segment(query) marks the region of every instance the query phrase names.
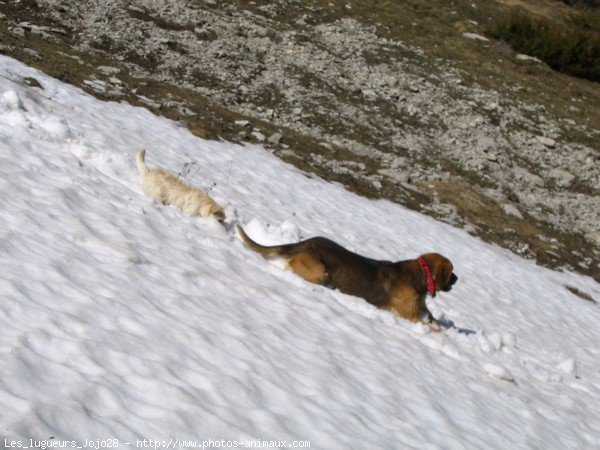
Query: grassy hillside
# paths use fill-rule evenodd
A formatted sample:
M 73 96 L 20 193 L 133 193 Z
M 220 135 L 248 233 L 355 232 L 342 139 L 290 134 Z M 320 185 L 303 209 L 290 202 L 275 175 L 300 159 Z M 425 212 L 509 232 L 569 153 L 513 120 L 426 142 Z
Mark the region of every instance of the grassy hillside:
M 594 14 L 587 16 L 576 12 L 564 21 L 558 22 L 535 16 L 523 10 L 519 10 L 514 12 L 506 19 L 498 24 L 495 29 L 490 30 L 489 35 L 494 38 L 503 40 L 510 44 L 515 51 L 536 57 L 548 64 L 552 69 L 574 76 L 597 82 L 600 80 L 600 21 Z

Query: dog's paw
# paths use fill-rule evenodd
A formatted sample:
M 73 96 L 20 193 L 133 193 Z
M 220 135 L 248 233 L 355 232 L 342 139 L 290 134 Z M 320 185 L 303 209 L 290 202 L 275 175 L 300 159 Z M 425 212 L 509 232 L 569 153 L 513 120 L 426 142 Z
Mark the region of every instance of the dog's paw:
M 434 319 L 432 319 L 428 324 L 431 331 L 434 332 L 441 332 L 442 330 L 442 328 L 438 321 Z

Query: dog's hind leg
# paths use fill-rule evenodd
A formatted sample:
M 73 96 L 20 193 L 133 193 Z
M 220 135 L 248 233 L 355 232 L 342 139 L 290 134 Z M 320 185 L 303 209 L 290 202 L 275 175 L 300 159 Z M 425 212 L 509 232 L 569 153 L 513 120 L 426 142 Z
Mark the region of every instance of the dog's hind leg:
M 437 332 L 441 331 L 440 325 L 427 308 L 424 295 L 420 295 L 413 288 L 404 286 L 393 291 L 393 295 L 390 301 L 390 305 L 387 309 L 399 316 L 414 323 L 421 323 L 428 324 L 431 330 Z
M 287 260 L 287 265 L 292 271 L 306 280 L 312 283 L 325 285 L 328 283 L 329 277 L 325 267 L 318 257 L 312 253 L 308 252 L 304 252 L 300 253 L 297 253 Z

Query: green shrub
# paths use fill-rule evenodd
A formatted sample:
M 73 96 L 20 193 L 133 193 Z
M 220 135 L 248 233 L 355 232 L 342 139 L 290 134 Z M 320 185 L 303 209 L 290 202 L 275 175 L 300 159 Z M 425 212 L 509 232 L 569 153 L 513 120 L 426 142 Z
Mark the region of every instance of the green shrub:
M 535 18 L 521 10 L 512 14 L 489 33 L 492 37 L 506 41 L 515 51 L 537 57 L 546 63 L 552 68 L 567 74 L 597 82 L 600 82 L 600 34 L 597 30 L 597 23 L 584 18 L 573 16 L 568 23 L 562 23 L 552 22 L 546 19 Z

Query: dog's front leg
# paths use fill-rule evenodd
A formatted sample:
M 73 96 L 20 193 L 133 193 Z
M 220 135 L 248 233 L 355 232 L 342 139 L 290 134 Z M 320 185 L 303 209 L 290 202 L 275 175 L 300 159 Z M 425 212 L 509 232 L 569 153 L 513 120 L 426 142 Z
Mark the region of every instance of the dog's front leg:
M 421 322 L 425 324 L 428 324 L 430 329 L 435 332 L 440 332 L 442 329 L 438 321 L 434 317 L 429 310 L 425 307 L 421 311 L 420 318 L 421 316 Z
M 432 331 L 437 332 L 441 332 L 442 330 L 441 326 L 437 320 L 429 312 L 429 326 Z

